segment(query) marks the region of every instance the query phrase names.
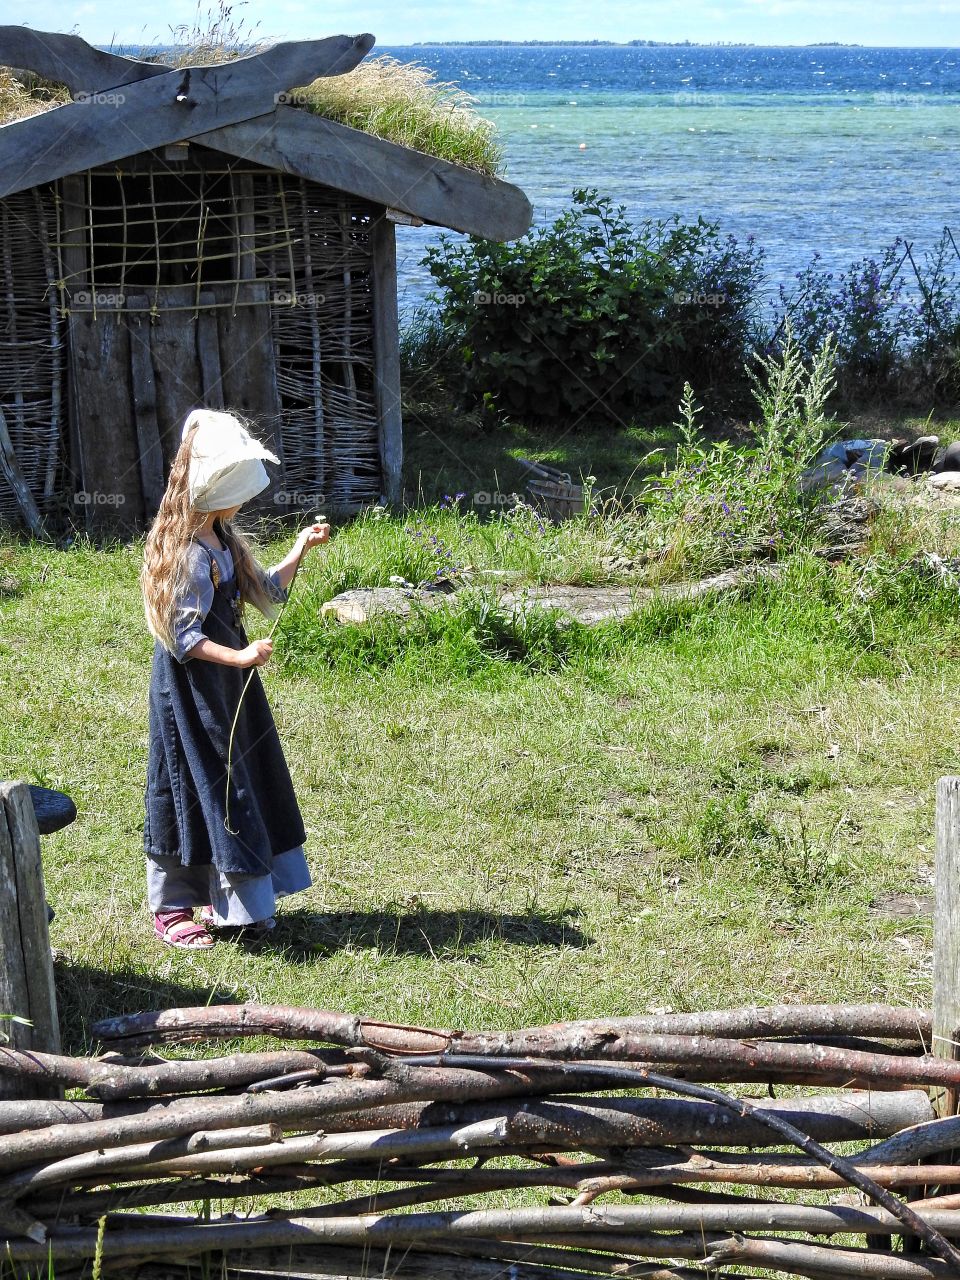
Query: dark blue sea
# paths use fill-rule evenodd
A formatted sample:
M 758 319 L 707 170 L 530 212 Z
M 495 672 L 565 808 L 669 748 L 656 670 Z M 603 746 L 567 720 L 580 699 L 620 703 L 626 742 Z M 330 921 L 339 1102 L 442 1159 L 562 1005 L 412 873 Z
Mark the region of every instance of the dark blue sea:
M 933 245 L 946 224 L 960 231 L 960 48 L 797 47 L 417 46 L 381 48 L 375 51 L 423 64 L 475 96 L 478 110 L 496 123 L 505 148 L 506 177 L 528 192 L 538 222 L 549 220 L 565 207 L 574 186 L 593 186 L 624 204 L 633 219 L 706 216 L 739 238 L 753 234 L 766 251 L 771 296 L 818 252 L 833 270 L 867 255 L 877 255 L 899 235 L 912 242 L 917 256 Z M 431 281 L 419 262 L 436 229 L 399 229 L 402 307 L 407 313 L 425 300 Z

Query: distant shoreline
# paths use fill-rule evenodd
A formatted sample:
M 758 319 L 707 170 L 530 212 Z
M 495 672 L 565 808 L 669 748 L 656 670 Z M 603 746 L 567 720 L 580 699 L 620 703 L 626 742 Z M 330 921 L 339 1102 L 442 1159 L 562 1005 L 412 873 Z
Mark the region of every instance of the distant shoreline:
M 795 45 L 766 45 L 753 42 L 727 41 L 700 42 L 687 40 L 679 41 L 644 40 L 638 39 L 619 42 L 608 40 L 529 40 L 480 39 L 476 40 L 439 40 L 417 41 L 405 47 L 498 47 L 502 46 L 539 47 L 630 47 L 763 48 L 862 48 L 869 47 L 859 43 L 827 42 L 813 42 Z

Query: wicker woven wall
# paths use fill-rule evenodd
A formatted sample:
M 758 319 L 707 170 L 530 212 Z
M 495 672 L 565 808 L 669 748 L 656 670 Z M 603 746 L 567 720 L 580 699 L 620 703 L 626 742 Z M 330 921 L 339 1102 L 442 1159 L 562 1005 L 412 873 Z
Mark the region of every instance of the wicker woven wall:
M 50 514 L 60 499 L 63 486 L 63 412 L 65 376 L 64 325 L 59 309 L 57 257 L 52 245 L 55 234 L 55 207 L 52 188 L 43 187 L 0 200 L 0 403 L 18 461 L 41 512 Z M 18 523 L 19 515 L 13 493 L 0 474 L 0 523 Z
M 0 397 L 18 460 L 43 511 L 70 506 L 75 478 L 70 475 L 65 411 L 69 321 L 80 309 L 122 328 L 161 315 L 182 314 L 184 332 L 210 310 L 268 306 L 280 416 L 279 428 L 291 505 L 355 509 L 378 498 L 381 488 L 371 303 L 371 223 L 378 210 L 336 191 L 192 146 L 175 156 L 143 155 L 112 168 L 80 174 L 58 190 L 30 191 L 0 203 Z M 219 363 L 235 383 L 243 352 L 219 350 Z M 0 476 L 0 521 L 17 519 L 12 495 Z M 117 432 L 131 432 L 136 408 L 131 380 L 130 422 L 116 421 Z M 159 421 L 160 435 L 166 441 L 180 423 Z M 210 388 L 200 385 L 185 392 L 199 403 Z M 81 413 L 74 427 L 82 438 L 85 424 Z M 249 376 L 263 376 L 261 361 Z

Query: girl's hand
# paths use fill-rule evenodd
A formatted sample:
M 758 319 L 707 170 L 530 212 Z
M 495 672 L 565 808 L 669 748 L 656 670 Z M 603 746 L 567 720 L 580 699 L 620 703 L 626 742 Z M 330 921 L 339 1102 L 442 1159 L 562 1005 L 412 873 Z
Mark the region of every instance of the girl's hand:
M 242 668 L 265 665 L 273 651 L 273 644 L 271 640 L 261 639 L 253 642 L 244 649 L 237 651 L 237 665 Z
M 331 528 L 328 522 L 320 521 L 302 531 L 298 538 L 299 547 L 301 554 L 311 548 L 329 541 Z

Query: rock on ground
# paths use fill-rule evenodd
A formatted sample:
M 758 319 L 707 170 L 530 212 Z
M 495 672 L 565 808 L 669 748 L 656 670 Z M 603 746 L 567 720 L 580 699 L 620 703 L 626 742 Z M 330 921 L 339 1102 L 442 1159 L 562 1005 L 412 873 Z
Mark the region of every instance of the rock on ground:
M 569 620 L 589 625 L 611 620 L 621 620 L 641 610 L 656 599 L 692 600 L 733 590 L 759 581 L 772 580 L 779 576 L 782 567 L 771 562 L 736 568 L 698 581 L 667 584 L 654 589 L 623 584 L 593 587 L 561 585 L 533 585 L 520 589 L 502 589 L 497 592 L 500 606 L 519 613 L 534 609 L 556 610 Z M 355 589 L 341 593 L 324 604 L 320 613 L 345 624 L 358 624 L 383 615 L 408 617 L 415 606 L 433 608 L 445 602 L 455 601 L 461 592 L 456 590 L 447 593 L 409 587 L 375 587 Z

